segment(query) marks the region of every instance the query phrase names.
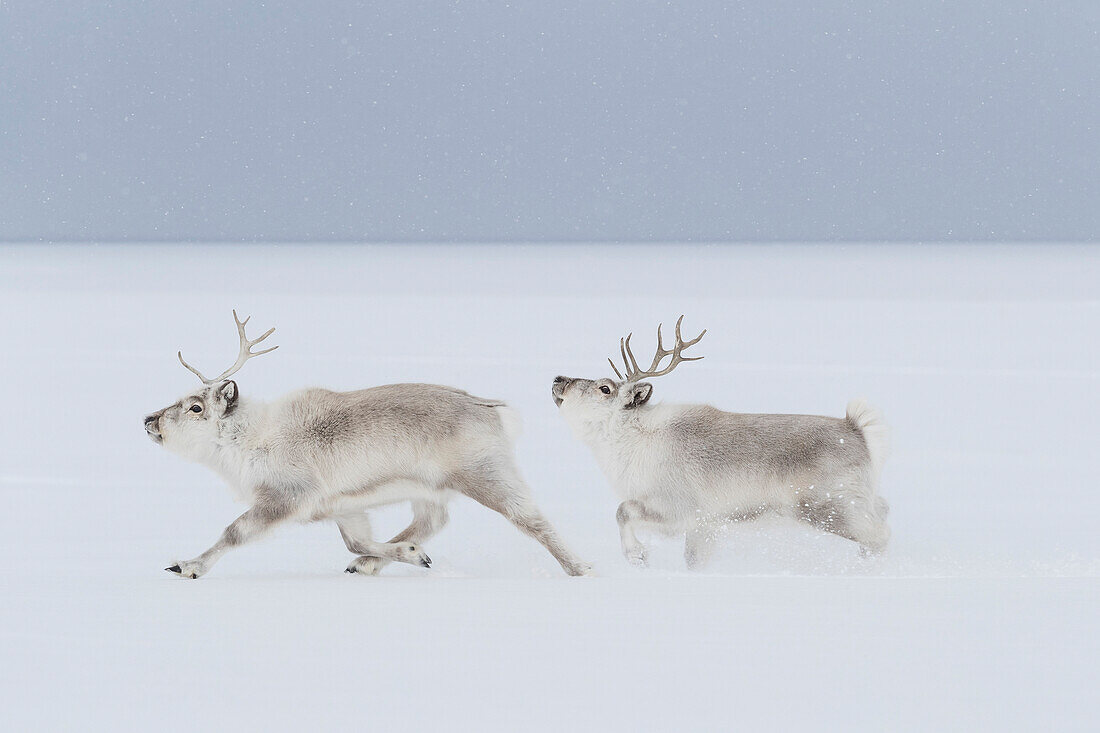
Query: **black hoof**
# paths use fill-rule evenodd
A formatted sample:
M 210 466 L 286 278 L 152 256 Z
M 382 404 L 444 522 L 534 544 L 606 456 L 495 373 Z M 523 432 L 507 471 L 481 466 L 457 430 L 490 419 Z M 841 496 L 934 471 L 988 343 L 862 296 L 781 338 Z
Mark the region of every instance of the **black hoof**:
M 171 572 L 179 574 L 182 572 L 180 566 L 177 564 L 172 566 L 165 568 L 165 570 Z
M 352 574 L 357 573 L 357 570 L 352 568 L 348 568 L 343 572 L 347 573 L 351 573 Z
M 421 563 L 422 567 L 429 568 L 431 567 L 431 562 L 430 558 L 425 558 L 425 559 L 421 561 Z

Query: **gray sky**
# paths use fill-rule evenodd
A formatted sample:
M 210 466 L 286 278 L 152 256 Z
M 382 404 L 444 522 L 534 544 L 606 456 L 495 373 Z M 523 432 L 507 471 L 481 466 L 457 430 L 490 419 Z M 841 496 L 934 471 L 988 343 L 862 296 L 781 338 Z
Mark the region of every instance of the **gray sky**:
M 0 0 L 0 240 L 840 240 L 1100 239 L 1100 2 L 956 2 L 750 2 L 357 3 L 95 2 L 88 0 Z

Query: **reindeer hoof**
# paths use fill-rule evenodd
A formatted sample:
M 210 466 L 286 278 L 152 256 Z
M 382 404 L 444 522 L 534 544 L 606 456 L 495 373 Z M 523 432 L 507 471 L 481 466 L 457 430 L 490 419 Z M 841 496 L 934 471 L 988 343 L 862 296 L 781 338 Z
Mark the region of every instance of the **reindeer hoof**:
M 426 555 L 422 555 L 420 559 L 420 564 L 422 567 L 429 568 L 431 567 L 431 559 Z
M 351 567 L 347 567 L 344 572 L 346 573 L 353 574 L 358 572 L 355 568 Z
M 207 568 L 195 561 L 188 561 L 175 564 L 165 569 L 166 571 L 174 573 L 179 577 L 191 579 L 196 579 L 206 572 Z

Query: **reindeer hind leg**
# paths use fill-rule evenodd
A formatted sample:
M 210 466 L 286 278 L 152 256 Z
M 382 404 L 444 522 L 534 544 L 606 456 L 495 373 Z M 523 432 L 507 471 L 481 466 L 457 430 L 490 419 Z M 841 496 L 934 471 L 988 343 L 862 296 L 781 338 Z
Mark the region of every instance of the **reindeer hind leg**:
M 553 527 L 541 514 L 531 498 L 529 489 L 509 457 L 505 460 L 486 460 L 450 475 L 448 479 L 448 485 L 481 504 L 501 514 L 520 530 L 532 537 L 545 547 L 559 563 L 567 574 L 575 576 L 589 574 L 591 566 L 577 558 L 566 546 Z

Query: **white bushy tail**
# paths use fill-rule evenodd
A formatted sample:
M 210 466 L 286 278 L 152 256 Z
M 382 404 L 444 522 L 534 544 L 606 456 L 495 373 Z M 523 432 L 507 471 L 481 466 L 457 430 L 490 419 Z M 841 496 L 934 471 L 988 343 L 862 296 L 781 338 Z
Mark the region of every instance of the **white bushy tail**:
M 500 419 L 509 442 L 514 444 L 519 437 L 522 431 L 522 420 L 520 415 L 516 410 L 504 405 L 498 405 L 493 407 L 497 412 Z
M 858 398 L 847 403 L 846 418 L 862 433 L 868 449 L 876 483 L 880 475 L 882 466 L 889 452 L 889 428 L 885 423 L 880 412 L 862 399 Z

